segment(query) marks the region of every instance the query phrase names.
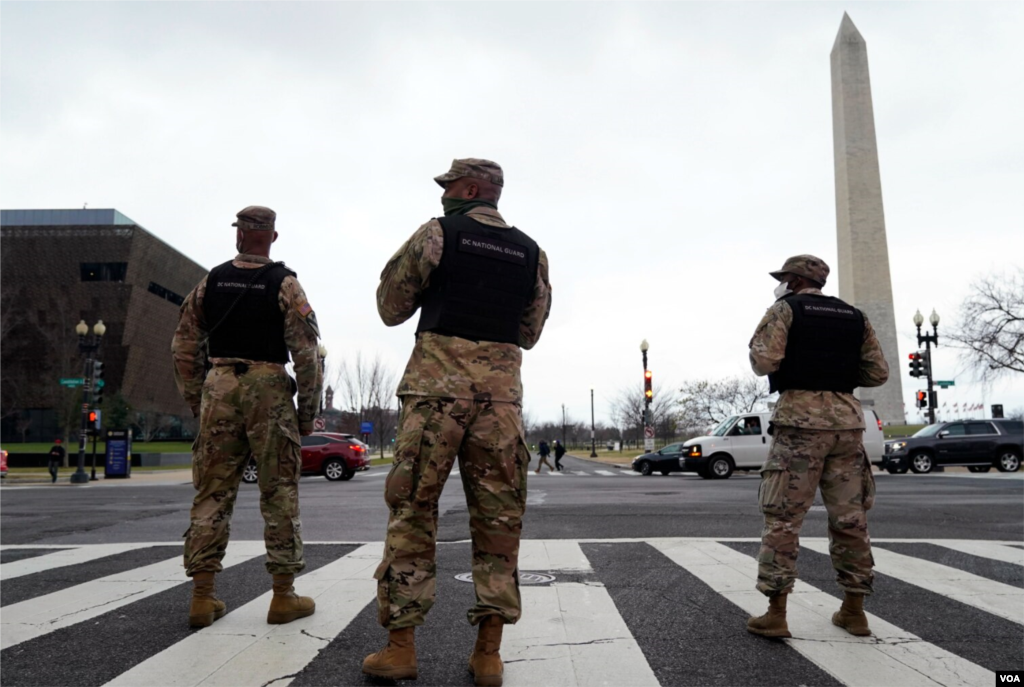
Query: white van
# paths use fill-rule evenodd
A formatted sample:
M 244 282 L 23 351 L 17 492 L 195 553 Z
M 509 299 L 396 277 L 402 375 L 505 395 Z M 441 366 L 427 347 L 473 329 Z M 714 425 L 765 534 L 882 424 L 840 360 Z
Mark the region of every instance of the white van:
M 679 463 L 683 472 L 695 472 L 705 479 L 726 479 L 736 470 L 759 470 L 767 458 L 771 439 L 767 434 L 772 412 L 762 412 L 734 415 L 724 420 L 707 435 L 691 439 L 684 443 Z M 884 440 L 881 423 L 873 409 L 864 409 L 865 421 L 864 446 L 872 464 L 881 465 L 884 453 Z

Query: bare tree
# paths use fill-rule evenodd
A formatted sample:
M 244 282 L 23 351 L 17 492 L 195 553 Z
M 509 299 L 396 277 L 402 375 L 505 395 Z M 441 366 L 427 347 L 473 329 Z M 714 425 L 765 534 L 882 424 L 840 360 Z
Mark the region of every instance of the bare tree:
M 1011 372 L 1024 373 L 1024 268 L 1019 267 L 1014 271 L 1005 275 L 980 278 L 972 283 L 969 294 L 961 306 L 958 320 L 947 335 L 962 352 L 962 358 L 981 380 L 988 380 Z
M 686 429 L 701 429 L 720 422 L 731 415 L 740 413 L 753 412 L 764 407 L 769 394 L 769 387 L 765 380 L 755 377 L 733 377 L 720 380 L 696 380 L 685 383 L 680 390 L 679 421 Z
M 642 436 L 644 423 L 645 397 L 643 388 L 639 385 L 629 385 L 620 389 L 610 402 L 613 420 L 622 428 L 623 432 L 631 432 L 638 442 Z M 662 436 L 672 433 L 671 421 L 677 409 L 679 399 L 676 390 L 670 386 L 667 387 L 656 383 L 652 388 L 653 394 L 651 406 L 652 418 L 657 433 Z
M 331 384 L 334 388 L 343 408 L 359 415 L 360 422 L 367 421 L 374 423 L 374 436 L 379 444 L 382 458 L 388 440 L 396 430 L 398 417 L 396 393 L 397 387 L 397 375 L 394 370 L 386 365 L 378 355 L 371 361 L 364 359 L 360 351 L 353 360 L 344 361 L 332 369 Z
M 147 410 L 136 413 L 136 425 L 139 430 L 138 440 L 142 442 L 150 442 L 156 439 L 159 435 L 172 427 L 174 423 L 174 417 L 152 410 Z
M 12 332 L 25 323 L 22 309 L 18 308 L 19 296 L 23 289 L 10 278 L 0 277 L 0 359 L 6 360 L 14 352 L 15 344 Z M 13 367 L 4 365 L 0 369 L 0 421 L 17 413 L 22 402 L 23 383 L 13 372 Z M 10 248 L 0 244 L 0 275 L 7 275 L 12 271 L 8 268 L 10 261 Z

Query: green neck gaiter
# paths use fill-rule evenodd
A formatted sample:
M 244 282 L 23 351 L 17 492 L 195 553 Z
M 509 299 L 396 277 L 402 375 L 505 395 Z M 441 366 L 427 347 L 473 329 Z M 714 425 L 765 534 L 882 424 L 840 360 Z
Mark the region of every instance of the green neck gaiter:
M 493 209 L 497 209 L 497 205 L 489 201 L 478 199 L 470 199 L 452 198 L 442 197 L 442 203 L 445 216 L 466 214 L 470 209 L 480 206 L 485 206 Z

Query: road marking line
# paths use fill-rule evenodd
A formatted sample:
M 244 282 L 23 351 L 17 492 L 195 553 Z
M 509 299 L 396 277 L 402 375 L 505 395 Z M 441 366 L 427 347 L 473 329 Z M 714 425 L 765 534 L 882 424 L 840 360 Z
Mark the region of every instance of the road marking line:
M 977 556 L 1024 566 L 1024 549 L 1004 545 L 995 542 L 977 541 L 948 541 L 936 540 L 934 543 L 940 546 L 973 555 Z
M 94 545 L 62 550 L 40 556 L 11 562 L 0 566 L 0 580 L 8 580 L 53 569 L 87 562 L 136 549 L 147 548 L 146 544 L 133 544 L 112 544 Z
M 549 586 L 525 586 L 521 588 L 523 615 L 518 624 L 505 626 L 502 650 L 505 668 L 506 684 L 540 684 L 562 687 L 601 685 L 655 686 L 660 684 L 604 585 L 592 583 L 556 583 Z M 576 542 L 524 540 L 521 545 L 520 566 L 536 563 L 546 570 L 591 570 L 591 565 Z
M 599 475 L 612 477 L 616 476 L 616 473 L 610 471 L 604 470 L 595 470 L 595 473 Z
M 590 563 L 579 544 L 575 542 L 562 540 L 533 540 L 525 539 L 520 541 L 520 546 L 518 564 L 519 570 L 554 571 L 559 570 L 581 572 L 593 572 Z
M 837 599 L 798 579 L 794 592 L 788 596 L 787 621 L 794 638 L 782 640 L 799 653 L 846 685 L 857 687 L 884 685 L 970 686 L 992 682 L 991 672 L 868 613 L 873 637 L 854 637 L 831 623 L 831 615 L 840 606 Z M 754 589 L 757 567 L 755 559 L 716 542 L 706 542 L 662 540 L 652 544 L 665 555 L 736 605 L 752 615 L 761 615 L 767 606 L 766 597 Z
M 87 620 L 189 581 L 180 556 L 178 556 L 167 560 L 91 581 L 72 587 L 4 607 L 0 620 L 0 648 L 6 649 L 32 639 Z M 266 552 L 264 542 L 231 542 L 223 562 L 225 568 L 244 562 Z
M 578 475 L 576 476 L 589 477 L 590 473 L 585 472 L 581 471 L 575 471 L 570 474 Z
M 896 578 L 1019 624 L 1024 624 L 1024 590 L 951 567 L 876 547 L 872 551 L 876 571 Z M 807 548 L 828 555 L 828 544 L 820 541 L 806 543 Z
M 311 662 L 376 596 L 376 582 L 371 575 L 381 560 L 381 546 L 367 544 L 329 564 L 295 579 L 298 593 L 312 597 L 318 602 L 315 615 L 284 625 L 267 625 L 266 615 L 272 595 L 270 591 L 228 614 L 224 618 L 153 656 L 112 680 L 108 685 L 226 686 L 272 684 L 276 687 L 290 685 L 291 677 Z

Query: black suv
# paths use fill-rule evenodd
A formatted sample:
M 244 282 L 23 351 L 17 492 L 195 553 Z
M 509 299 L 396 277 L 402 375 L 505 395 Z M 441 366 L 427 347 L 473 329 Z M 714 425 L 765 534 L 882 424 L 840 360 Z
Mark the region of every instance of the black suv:
M 994 466 L 1002 472 L 1013 472 L 1019 470 L 1024 449 L 1024 421 L 996 419 L 992 420 L 970 420 L 938 423 L 924 427 L 911 437 L 887 442 L 882 467 L 892 474 L 903 474 L 910 470 L 919 474 L 931 472 L 936 466 L 967 466 L 971 472 L 987 472 Z

